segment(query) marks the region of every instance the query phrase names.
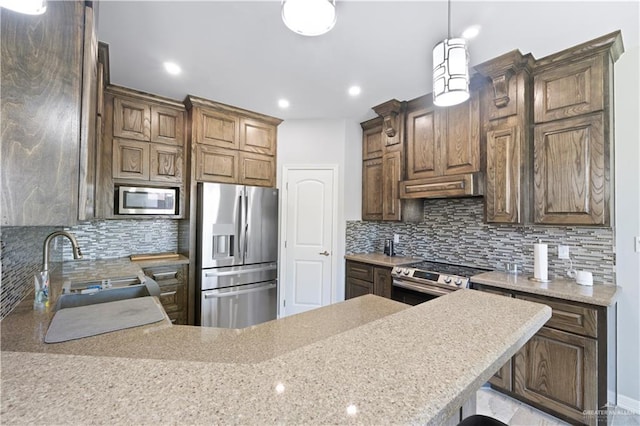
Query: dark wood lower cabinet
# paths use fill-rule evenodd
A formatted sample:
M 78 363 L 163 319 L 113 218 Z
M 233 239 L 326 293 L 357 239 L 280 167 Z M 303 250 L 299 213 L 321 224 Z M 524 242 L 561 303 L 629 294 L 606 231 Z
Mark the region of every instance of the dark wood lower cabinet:
M 367 294 L 374 294 L 382 297 L 391 298 L 391 287 L 392 281 L 391 272 L 391 268 L 376 266 L 360 262 L 350 261 L 346 261 L 346 268 L 345 293 L 345 299 L 349 299 Z
M 493 388 L 567 421 L 573 424 L 606 425 L 609 417 L 606 406 L 611 402 L 608 398 L 608 389 L 615 389 L 615 324 L 616 306 L 604 307 L 495 288 L 490 286 L 474 284 L 475 289 L 544 304 L 552 307 L 552 318 L 488 381 Z
M 514 356 L 515 375 L 513 392 L 527 399 L 578 421 L 589 421 L 583 416 L 586 412 L 599 410 L 597 395 L 597 343 L 594 339 L 544 327 Z
M 159 299 L 166 313 L 173 324 L 184 325 L 188 324 L 188 305 L 187 300 L 188 288 L 187 284 L 188 278 L 188 265 L 167 265 L 165 266 L 156 266 L 143 269 L 144 273 L 156 281 L 160 287 L 161 292 Z

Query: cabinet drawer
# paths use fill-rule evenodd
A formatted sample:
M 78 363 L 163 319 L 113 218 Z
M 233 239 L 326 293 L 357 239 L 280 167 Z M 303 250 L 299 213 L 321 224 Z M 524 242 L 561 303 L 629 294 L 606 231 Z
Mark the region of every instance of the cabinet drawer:
M 165 285 L 161 286 L 161 291 L 159 299 L 167 313 L 181 310 L 183 308 L 181 299 L 181 295 L 182 287 L 176 283 L 171 285 Z
M 597 309 L 559 302 L 518 295 L 517 298 L 547 305 L 552 308 L 552 316 L 544 326 L 591 337 L 597 337 Z
M 374 274 L 374 266 L 366 264 L 357 262 L 347 262 L 347 276 L 371 282 L 373 282 Z
M 155 280 L 159 282 L 165 280 L 170 280 L 178 278 L 178 269 L 163 270 L 159 270 L 151 269 L 146 271 L 148 275 L 152 277 Z

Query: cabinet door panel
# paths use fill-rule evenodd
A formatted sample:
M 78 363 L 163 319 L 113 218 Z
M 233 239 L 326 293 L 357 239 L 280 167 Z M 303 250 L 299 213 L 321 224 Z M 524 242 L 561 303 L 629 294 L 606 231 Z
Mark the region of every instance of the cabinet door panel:
M 534 140 L 534 173 L 535 223 L 601 225 L 608 223 L 608 216 L 605 208 L 609 195 L 608 175 L 605 175 L 605 151 L 603 135 L 603 118 L 601 114 L 564 120 L 536 126 Z
M 374 293 L 373 284 L 372 282 L 365 281 L 355 278 L 348 277 L 346 280 L 346 292 L 345 299 L 349 299 L 360 296 Z
M 387 268 L 376 267 L 374 270 L 374 294 L 383 297 L 391 299 L 391 291 L 392 281 L 391 270 Z
M 407 116 L 407 136 L 408 140 L 407 147 L 407 176 L 410 180 L 415 179 L 432 177 L 439 175 L 440 158 L 438 154 L 440 141 L 439 126 L 439 116 L 432 107 L 411 112 Z
M 181 183 L 183 174 L 183 150 L 181 147 L 156 144 L 151 144 L 151 149 L 150 180 L 155 181 Z
M 274 156 L 276 153 L 276 127 L 272 125 L 256 120 L 248 118 L 240 118 L 240 150 L 265 154 Z
M 382 197 L 383 173 L 382 166 L 383 162 L 381 158 L 363 161 L 363 183 L 362 194 L 363 198 L 362 203 L 362 220 L 382 220 L 383 214 L 383 195 Z
M 544 327 L 515 355 L 515 374 L 514 391 L 521 396 L 584 423 L 583 411 L 588 410 L 597 410 L 597 345 L 596 340 Z
M 229 183 L 238 183 L 238 151 L 222 149 L 199 144 L 196 144 L 195 166 L 196 176 L 196 180 L 201 181 Z
M 149 166 L 150 150 L 150 144 L 147 142 L 114 139 L 113 144 L 113 177 L 123 179 L 135 179 L 148 181 L 150 176 Z
M 182 146 L 184 141 L 184 112 L 159 106 L 151 106 L 151 141 L 154 142 Z
M 503 223 L 520 223 L 520 200 L 521 164 L 519 131 L 515 126 L 506 129 L 490 131 L 487 135 L 487 154 L 486 187 L 485 201 L 486 205 L 486 222 Z
M 275 158 L 267 155 L 244 152 L 239 152 L 239 157 L 240 177 L 239 181 L 241 184 L 258 186 L 273 187 L 275 186 Z
M 571 117 L 602 110 L 604 105 L 604 95 L 603 91 L 604 79 L 604 56 L 596 56 L 565 66 L 548 70 L 540 73 L 534 77 L 534 108 L 535 122 L 538 123 Z
M 47 13 L 37 17 L 20 14 L 1 8 L 1 109 L 0 180 L 2 184 L 0 212 L 2 226 L 47 226 L 72 225 L 77 222 L 78 208 L 78 193 L 80 122 L 80 110 L 82 78 L 84 2 L 49 2 Z
M 150 106 L 142 101 L 136 101 L 131 99 L 115 97 L 114 102 L 113 132 L 115 137 L 145 141 L 149 141 L 151 133 L 150 129 L 151 115 Z
M 368 129 L 364 130 L 363 135 L 363 160 L 365 160 L 382 157 L 383 152 L 382 149 L 383 145 L 382 140 L 382 125 Z
M 239 120 L 237 116 L 217 111 L 198 109 L 195 115 L 197 120 L 196 127 L 196 138 L 195 142 L 229 149 L 239 149 Z
M 442 150 L 443 160 L 443 174 L 448 175 L 454 174 L 471 173 L 476 172 L 480 170 L 480 124 L 479 101 L 479 94 L 475 91 L 467 102 L 447 108 L 443 113 L 446 117 L 443 124 L 445 131 Z
M 399 194 L 399 185 L 401 178 L 402 161 L 400 150 L 383 154 L 383 169 L 382 173 L 383 179 L 383 189 L 382 187 L 383 197 L 383 220 L 401 220 L 400 216 L 401 210 Z

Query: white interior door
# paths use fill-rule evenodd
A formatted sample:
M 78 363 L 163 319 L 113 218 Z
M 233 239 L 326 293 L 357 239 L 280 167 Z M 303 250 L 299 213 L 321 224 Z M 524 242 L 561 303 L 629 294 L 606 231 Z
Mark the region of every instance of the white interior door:
M 335 283 L 335 244 L 337 196 L 336 182 L 337 178 L 337 168 L 332 166 L 323 168 L 316 167 L 310 168 L 285 168 L 283 183 L 284 190 L 283 205 L 284 250 L 281 293 L 280 317 L 290 315 L 327 305 L 331 303 L 332 290 Z

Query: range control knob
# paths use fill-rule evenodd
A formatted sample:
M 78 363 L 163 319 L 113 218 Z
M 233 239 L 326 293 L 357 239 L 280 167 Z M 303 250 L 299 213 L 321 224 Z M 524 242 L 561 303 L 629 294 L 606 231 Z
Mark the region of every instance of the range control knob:
M 404 275 L 408 276 L 410 273 L 410 269 L 408 268 L 404 268 L 402 272 Z
M 457 278 L 455 281 L 455 283 L 457 286 L 461 286 L 462 284 L 462 280 L 461 278 Z
M 452 280 L 452 278 L 448 276 L 446 277 L 445 277 L 444 281 L 446 284 L 450 284 Z

